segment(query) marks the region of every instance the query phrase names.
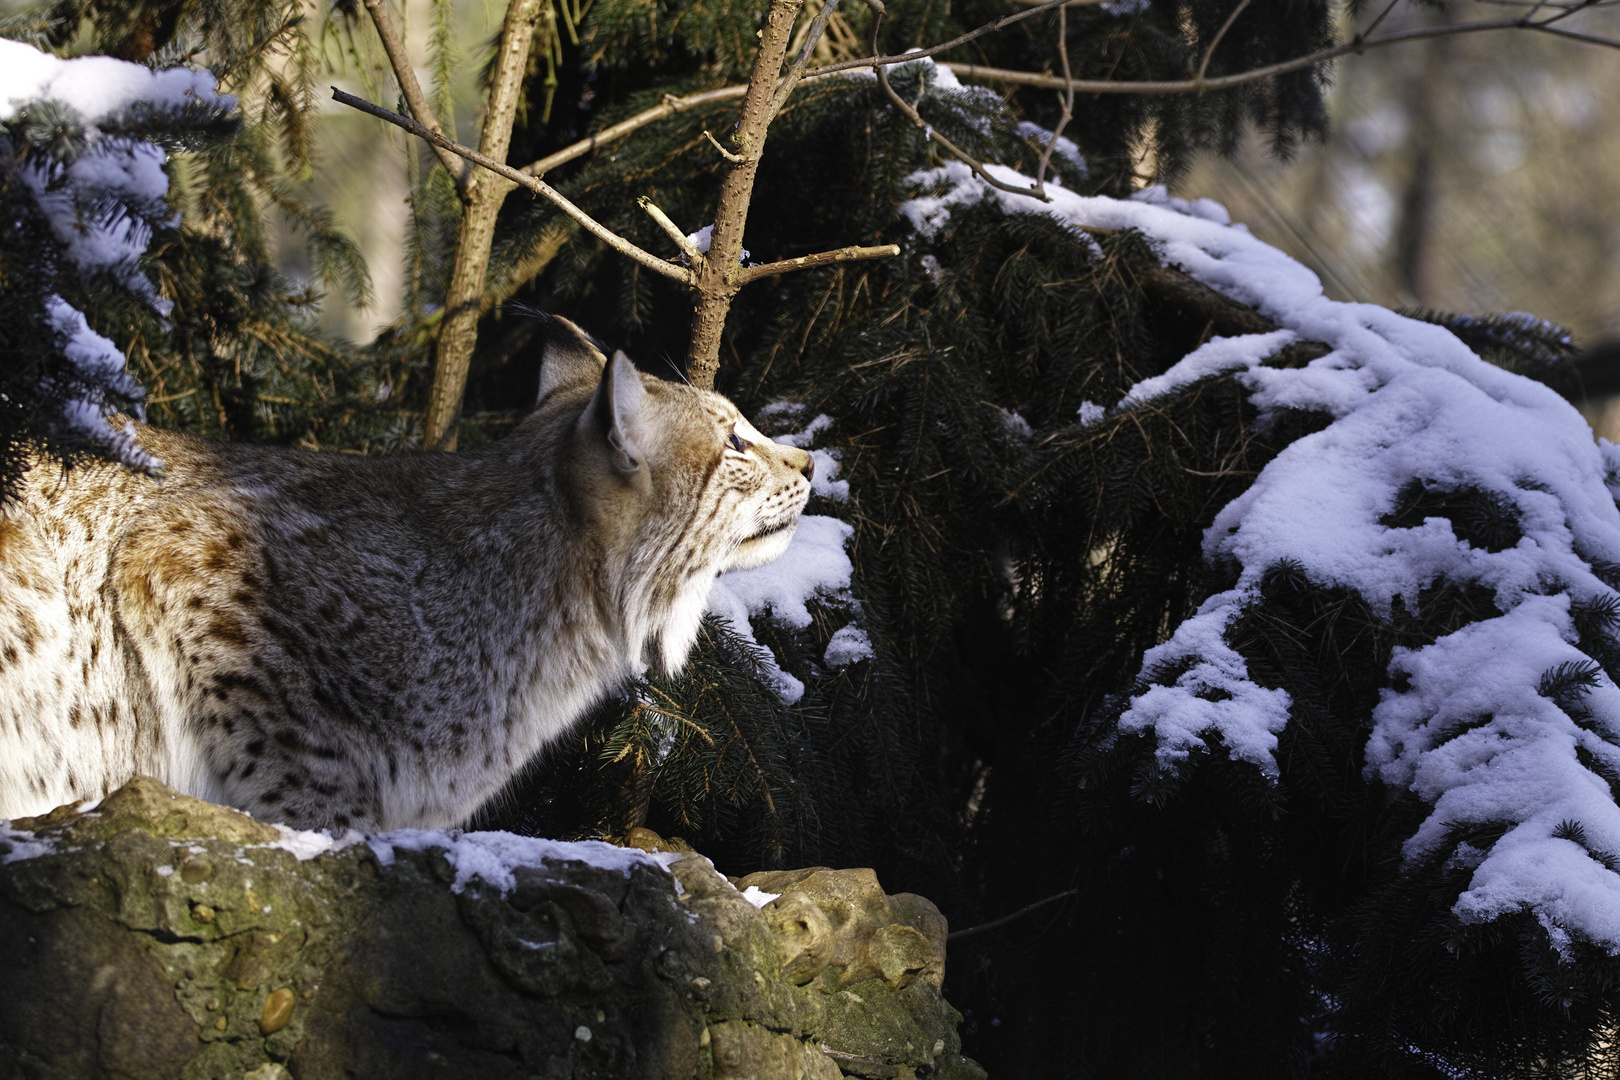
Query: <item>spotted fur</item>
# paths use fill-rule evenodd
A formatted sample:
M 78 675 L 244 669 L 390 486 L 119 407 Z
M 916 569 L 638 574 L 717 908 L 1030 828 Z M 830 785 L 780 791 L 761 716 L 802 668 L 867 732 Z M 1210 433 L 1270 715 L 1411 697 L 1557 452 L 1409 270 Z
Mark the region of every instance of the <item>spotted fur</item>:
M 508 437 L 473 452 L 369 457 L 223 444 L 145 428 L 139 441 L 165 464 L 161 483 L 103 464 L 68 471 L 41 461 L 26 475 L 23 496 L 0 513 L 0 817 L 27 815 L 108 792 L 136 774 L 152 775 L 186 792 L 302 827 L 448 827 L 463 821 L 593 702 L 651 663 L 675 672 L 693 645 L 711 582 L 721 570 L 762 564 L 784 551 L 809 492 L 810 456 L 760 435 L 723 396 L 639 374 L 621 353 L 608 362 L 570 322 L 550 320 L 537 409 Z

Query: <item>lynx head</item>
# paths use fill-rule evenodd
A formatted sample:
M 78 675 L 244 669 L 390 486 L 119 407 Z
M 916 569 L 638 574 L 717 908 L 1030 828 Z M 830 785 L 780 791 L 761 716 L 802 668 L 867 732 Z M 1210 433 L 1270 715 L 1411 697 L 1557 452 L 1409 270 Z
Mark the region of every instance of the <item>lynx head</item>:
M 564 318 L 548 317 L 537 413 L 570 423 L 561 476 L 563 489 L 581 517 L 620 612 L 631 648 L 649 648 L 667 672 L 678 671 L 694 639 L 710 586 L 719 572 L 761 566 L 785 552 L 809 495 L 813 461 L 806 451 L 776 443 L 758 431 L 722 395 L 640 373 L 621 351 L 608 358 L 589 336 Z

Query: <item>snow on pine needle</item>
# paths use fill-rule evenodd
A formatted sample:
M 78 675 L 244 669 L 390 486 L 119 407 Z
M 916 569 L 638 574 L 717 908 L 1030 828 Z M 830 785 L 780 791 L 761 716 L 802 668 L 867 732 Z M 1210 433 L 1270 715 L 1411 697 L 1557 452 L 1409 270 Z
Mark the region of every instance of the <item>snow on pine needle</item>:
M 1120 717 L 1121 730 L 1153 735 L 1160 767 L 1174 771 L 1219 740 L 1231 755 L 1276 778 L 1278 736 L 1290 719 L 1290 695 L 1258 685 L 1225 635 L 1233 618 L 1258 602 L 1266 573 L 1285 565 L 1320 587 L 1353 589 L 1380 615 L 1417 610 L 1424 590 L 1442 582 L 1488 589 L 1500 614 L 1469 623 L 1424 647 L 1395 650 L 1365 748 L 1367 777 L 1415 792 L 1432 810 L 1403 850 L 1410 861 L 1443 851 L 1448 837 L 1475 825 L 1507 825 L 1486 851 L 1463 845 L 1454 857 L 1473 873 L 1452 911 L 1466 923 L 1529 910 L 1558 944 L 1577 934 L 1620 953 L 1620 811 L 1606 776 L 1620 779 L 1620 689 L 1579 646 L 1583 618 L 1609 641 L 1620 614 L 1620 515 L 1615 502 L 1620 449 L 1597 441 L 1574 407 L 1547 387 L 1483 362 L 1449 330 L 1374 306 L 1329 300 L 1314 273 L 1232 223 L 1218 204 L 1171 199 L 1155 188 L 1124 201 L 1049 188 L 1049 204 L 991 189 L 957 163 L 914 174 L 918 195 L 901 209 L 925 242 L 944 230 L 954 210 L 991 200 L 1009 214 L 1047 214 L 1074 227 L 1077 243 L 1091 243 L 1079 226 L 1137 230 L 1151 240 L 1165 262 L 1275 321 L 1277 332 L 1211 340 L 1106 409 L 1114 415 L 1218 373 L 1235 373 L 1264 422 L 1285 408 L 1331 415 L 1329 425 L 1288 445 L 1216 519 L 1203 538 L 1205 559 L 1238 567 L 1237 584 L 1209 599 L 1143 660 L 1145 684 Z M 1466 498 L 1493 508 L 1494 523 L 1467 528 L 1425 509 Z M 1263 367 L 1265 359 L 1301 339 L 1324 343 L 1331 351 L 1299 369 Z M 1008 184 L 1030 183 L 1013 169 L 992 165 L 988 171 Z
M 154 139 L 176 145 L 231 129 L 235 98 L 218 94 L 213 74 L 179 68 L 161 71 L 100 55 L 65 60 L 21 42 L 0 39 L 0 158 L 25 189 L 50 241 L 39 265 L 28 267 L 33 282 L 52 281 L 65 270 L 82 283 L 101 280 L 136 297 L 163 316 L 171 309 L 139 265 L 156 228 L 171 225 L 165 151 Z M 60 403 L 58 423 L 134 467 L 150 468 L 158 464 L 135 445 L 130 427 L 115 432 L 105 418 L 125 406 L 138 410 L 144 392 L 125 369 L 125 358 L 112 342 L 89 327 L 82 312 L 53 291 L 41 297 L 41 319 L 54 335 L 65 364 L 43 378 L 41 394 Z M 18 236 L 23 223 L 12 221 L 11 232 Z

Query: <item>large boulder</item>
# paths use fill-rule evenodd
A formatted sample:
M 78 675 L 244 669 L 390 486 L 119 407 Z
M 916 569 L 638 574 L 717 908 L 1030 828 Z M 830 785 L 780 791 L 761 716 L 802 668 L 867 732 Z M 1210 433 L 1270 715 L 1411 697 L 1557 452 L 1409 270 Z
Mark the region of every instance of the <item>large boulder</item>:
M 271 826 L 140 777 L 104 800 L 0 826 L 0 1077 L 136 1080 L 322 1080 L 354 1077 L 501 1080 L 523 1077 L 694 1078 L 977 1078 L 983 1071 L 960 1055 L 956 1014 L 941 997 L 946 921 L 923 897 L 884 894 L 871 871 L 816 868 L 727 880 L 699 855 L 521 838 L 504 833 L 406 832 L 338 838 Z

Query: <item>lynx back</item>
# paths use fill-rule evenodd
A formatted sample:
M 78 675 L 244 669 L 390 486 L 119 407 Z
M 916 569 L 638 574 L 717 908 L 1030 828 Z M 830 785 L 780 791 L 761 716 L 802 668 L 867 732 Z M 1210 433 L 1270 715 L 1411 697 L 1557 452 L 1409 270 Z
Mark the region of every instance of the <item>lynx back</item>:
M 549 318 L 537 407 L 510 436 L 472 452 L 368 457 L 224 444 L 144 428 L 140 442 L 165 463 L 161 483 L 106 464 L 71 469 L 39 460 L 0 517 L 0 817 L 25 815 L 105 793 L 137 774 L 150 774 L 186 792 L 302 827 L 448 827 L 464 820 L 596 700 L 651 664 L 678 670 L 695 640 L 710 584 L 725 569 L 760 565 L 785 551 L 809 492 L 810 456 L 760 435 L 723 396 L 639 373 L 621 353 L 609 360 L 569 321 Z

